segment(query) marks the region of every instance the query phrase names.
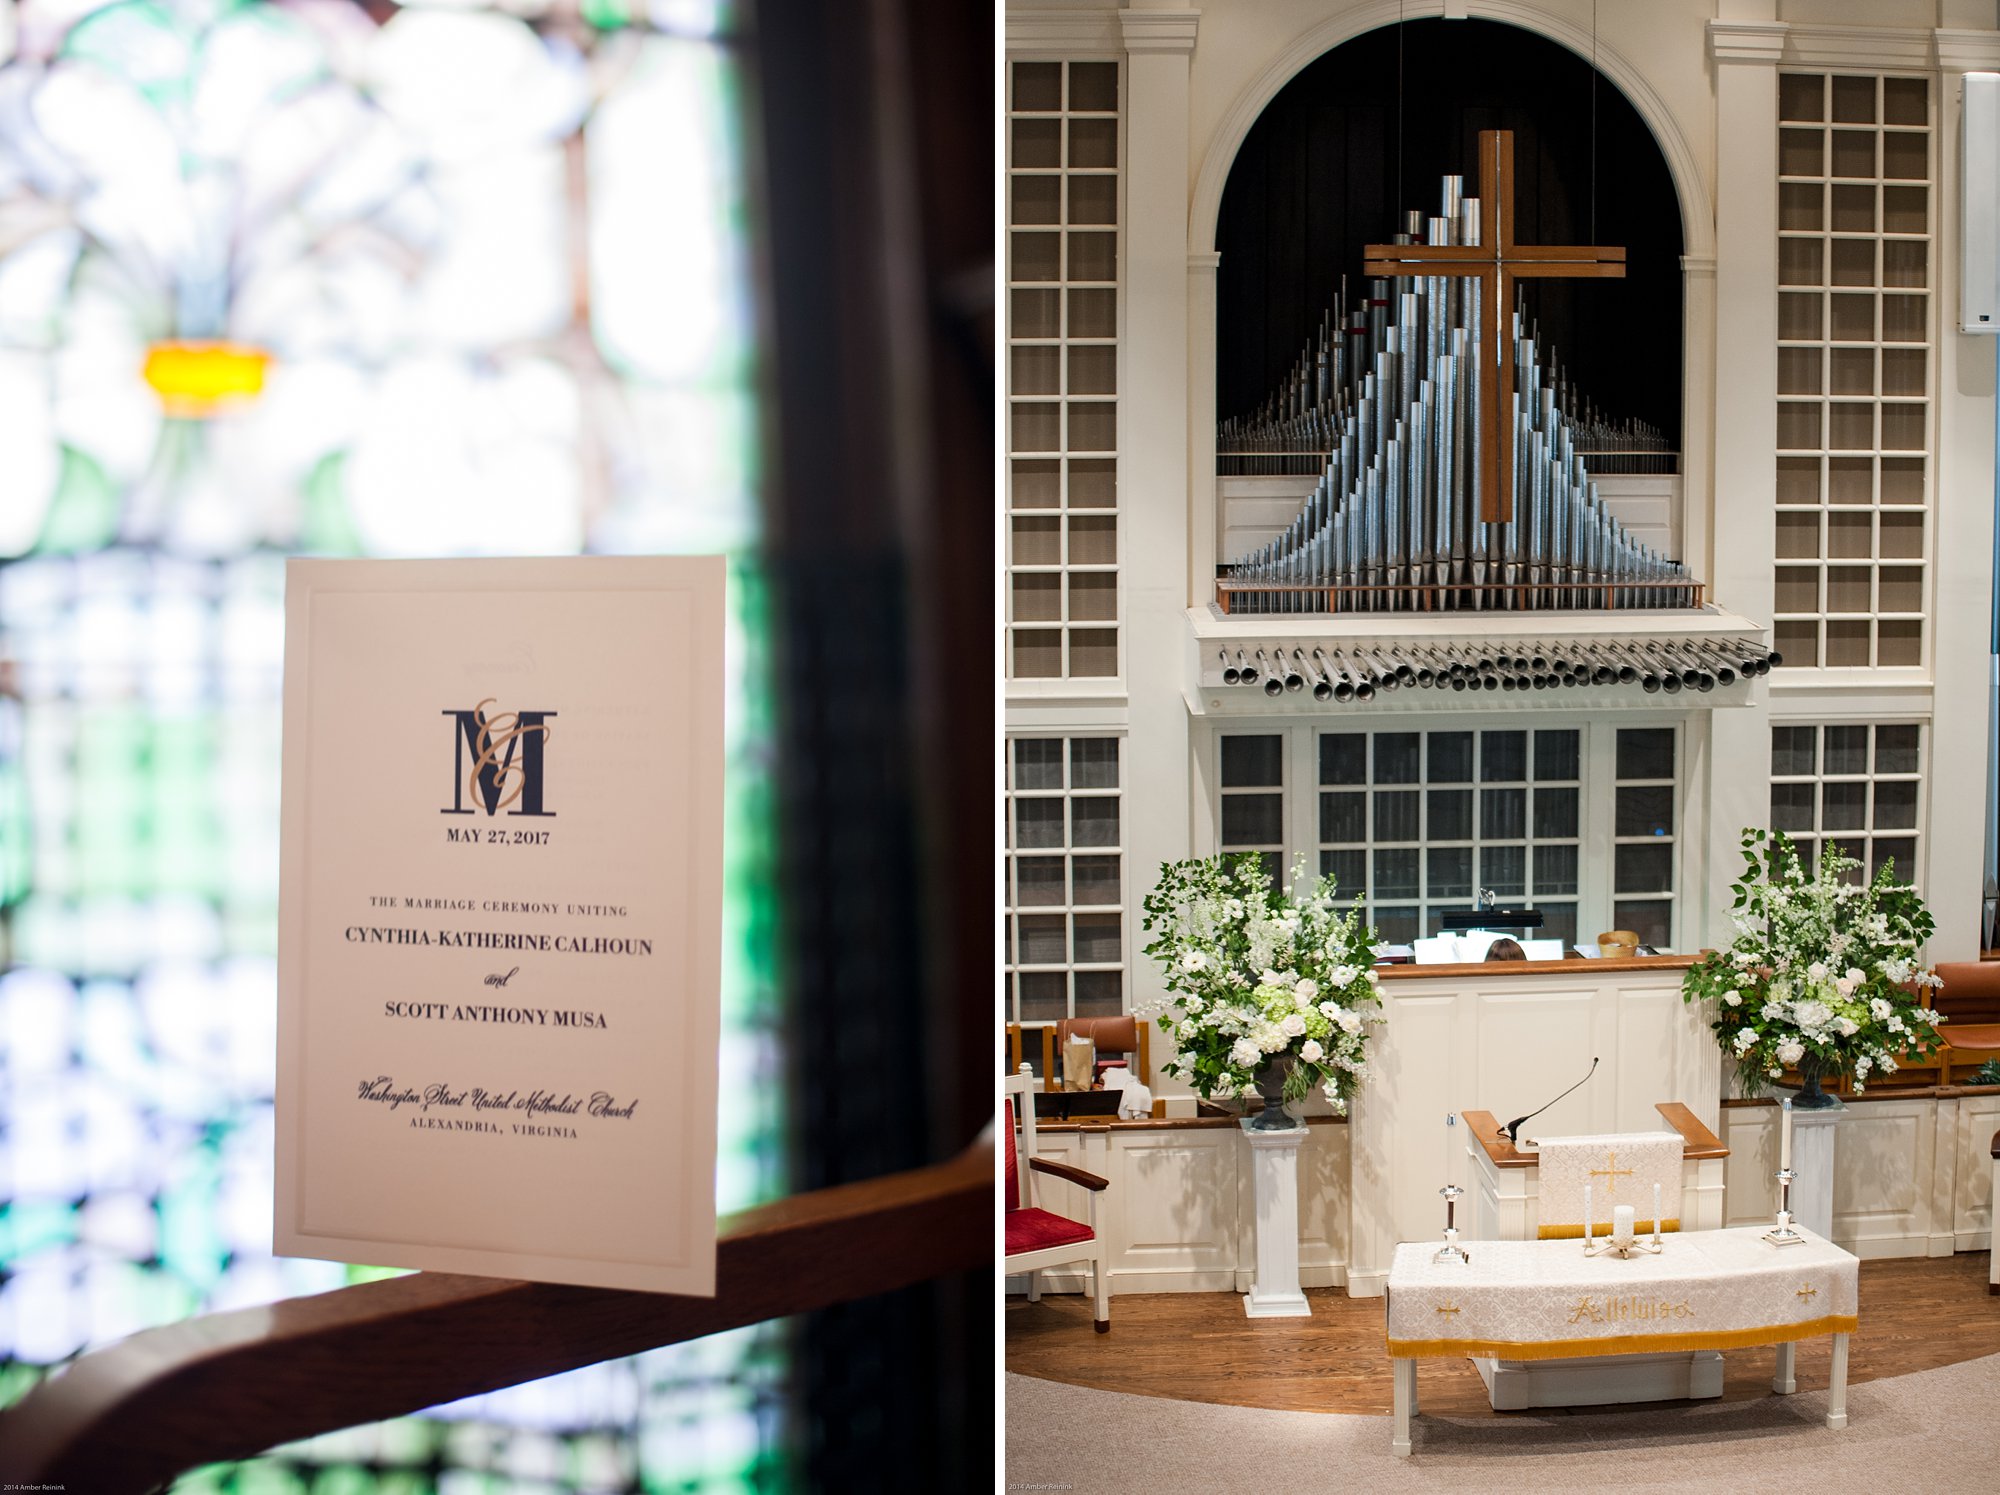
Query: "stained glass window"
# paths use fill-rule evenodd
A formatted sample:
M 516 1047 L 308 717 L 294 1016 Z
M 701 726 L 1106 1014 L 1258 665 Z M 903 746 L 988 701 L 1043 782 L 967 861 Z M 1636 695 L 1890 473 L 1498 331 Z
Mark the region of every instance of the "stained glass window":
M 740 53 L 722 0 L 30 0 L 0 8 L 0 962 L 0 1405 L 82 1350 L 188 1315 L 339 1286 L 369 1269 L 271 1257 L 273 1020 L 283 556 L 727 552 L 734 558 L 721 1208 L 768 1198 L 779 1186 L 774 994 L 767 965 L 768 755 L 739 107 Z M 180 1489 L 639 1490 L 756 1487 L 777 1469 L 779 1338 L 766 1326 L 650 1353 L 186 1477 Z

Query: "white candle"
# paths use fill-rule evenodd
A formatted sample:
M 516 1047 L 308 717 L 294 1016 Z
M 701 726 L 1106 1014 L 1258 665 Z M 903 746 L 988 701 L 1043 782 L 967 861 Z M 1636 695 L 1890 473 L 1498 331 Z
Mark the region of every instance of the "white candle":
M 1789 1170 L 1791 1159 L 1793 1104 L 1792 1099 L 1787 1097 L 1782 1102 L 1781 1170 Z
M 1633 1206 L 1621 1204 L 1613 1207 L 1612 1240 L 1614 1244 L 1623 1247 L 1630 1246 L 1634 1240 L 1635 1220 L 1635 1210 Z

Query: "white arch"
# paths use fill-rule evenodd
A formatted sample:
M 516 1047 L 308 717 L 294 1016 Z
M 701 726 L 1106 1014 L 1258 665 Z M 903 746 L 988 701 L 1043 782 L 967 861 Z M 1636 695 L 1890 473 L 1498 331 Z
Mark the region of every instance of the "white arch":
M 1206 149 L 1190 205 L 1188 245 L 1191 251 L 1213 250 L 1222 194 L 1238 151 L 1252 126 L 1279 91 L 1299 72 L 1332 48 L 1365 32 L 1406 19 L 1419 19 L 1443 14 L 1443 0 L 1418 0 L 1413 6 L 1393 0 L 1374 0 L 1336 15 L 1305 32 L 1274 57 L 1224 114 Z M 1695 157 L 1664 101 L 1630 62 L 1598 41 L 1595 50 L 1596 66 L 1628 99 L 1648 126 L 1665 159 L 1679 199 L 1684 241 L 1682 255 L 1695 260 L 1711 260 L 1715 253 L 1714 216 L 1709 194 Z M 1593 50 L 1591 32 L 1522 0 L 1465 0 L 1464 14 L 1516 26 L 1555 41 L 1590 62 Z

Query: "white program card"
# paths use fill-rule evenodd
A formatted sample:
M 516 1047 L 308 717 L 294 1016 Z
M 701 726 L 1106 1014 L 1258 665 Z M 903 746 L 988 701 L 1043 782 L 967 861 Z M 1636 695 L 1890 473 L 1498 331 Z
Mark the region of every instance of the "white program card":
M 721 930 L 725 567 L 721 558 L 588 558 L 537 560 L 291 561 L 287 573 L 278 1035 L 276 1247 L 278 1254 L 516 1278 L 713 1296 Z

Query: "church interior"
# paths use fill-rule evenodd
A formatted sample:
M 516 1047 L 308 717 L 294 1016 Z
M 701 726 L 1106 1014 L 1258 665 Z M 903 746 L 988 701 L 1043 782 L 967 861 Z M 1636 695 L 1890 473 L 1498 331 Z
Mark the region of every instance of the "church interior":
M 2000 1136 L 1995 731 L 1995 144 L 2000 15 L 1988 0 L 1235 0 L 1146 6 L 1040 2 L 1004 6 L 1001 483 L 1003 1460 L 1010 1488 L 1166 1489 L 1315 1468 L 1396 1488 L 1778 1486 L 1777 1464 L 1820 1460 L 1892 1490 L 1986 1489 L 2000 1353 L 1993 1219 Z
M 0 1474 L 19 1488 L 326 1495 L 863 1489 L 893 1462 L 918 1489 L 978 1488 L 993 1469 L 990 1098 L 953 1077 L 982 1072 L 991 963 L 990 830 L 955 807 L 992 799 L 984 762 L 950 743 L 996 737 L 991 672 L 965 673 L 991 635 L 990 471 L 992 366 L 992 17 L 943 6 L 661 0 L 8 0 L 0 6 Z M 286 558 L 720 555 L 729 569 L 715 1299 L 576 1288 L 273 1255 L 273 1094 Z M 378 765 L 351 764 L 358 814 Z

